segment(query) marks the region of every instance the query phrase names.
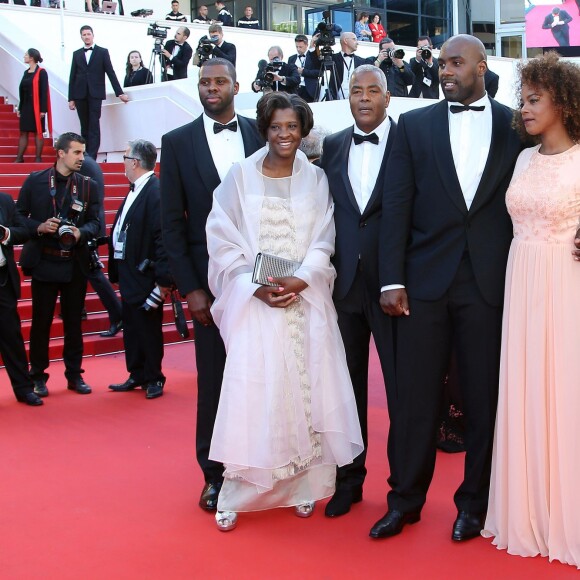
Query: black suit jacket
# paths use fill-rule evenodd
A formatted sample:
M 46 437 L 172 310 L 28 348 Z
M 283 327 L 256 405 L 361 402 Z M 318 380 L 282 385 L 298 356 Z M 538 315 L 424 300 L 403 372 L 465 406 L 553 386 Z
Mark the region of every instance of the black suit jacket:
M 490 97 L 494 98 L 498 90 L 499 86 L 499 76 L 488 68 L 486 71 L 484 79 L 486 91 Z
M 455 169 L 450 145 L 447 101 L 405 113 L 399 118 L 397 138 L 387 165 L 388 180 L 384 195 L 380 253 L 380 285 L 405 284 L 409 296 L 424 301 L 439 299 L 451 285 L 464 251 L 468 249 L 477 285 L 483 297 L 490 305 L 499 306 L 503 300 L 506 261 L 512 237 L 512 224 L 505 205 L 505 193 L 510 181 L 515 163 L 522 145 L 511 125 L 512 110 L 492 100 L 492 136 L 489 154 L 478 190 L 468 211 Z
M 391 118 L 391 125 L 381 166 L 373 192 L 362 214 L 356 201 L 348 175 L 348 160 L 353 131 L 351 127 L 326 137 L 323 147 L 323 153 L 320 163 L 328 178 L 330 191 L 335 204 L 334 216 L 336 231 L 335 253 L 332 260 L 337 272 L 333 297 L 338 300 L 345 297 L 351 287 L 360 263 L 367 286 L 376 290 L 377 300 L 380 294 L 378 271 L 379 232 L 381 220 L 384 189 L 389 175 L 385 173 L 386 163 L 396 138 L 397 125 Z
M 70 101 L 87 99 L 90 98 L 104 100 L 106 97 L 105 74 L 107 75 L 111 83 L 116 96 L 123 94 L 123 91 L 120 85 L 112 65 L 109 53 L 107 49 L 94 45 L 91 58 L 87 65 L 85 56 L 85 52 L 83 48 L 76 50 L 73 54 L 70 73 L 68 100 Z
M 320 69 L 320 64 L 313 51 L 306 51 L 302 76 L 304 79 L 306 90 L 313 99 L 316 95 L 316 94 Z M 299 67 L 298 55 L 294 54 L 288 58 L 288 63 Z
M 341 52 L 332 54 L 332 59 L 335 65 L 335 66 L 331 73 L 329 81 L 329 88 L 333 99 L 342 98 L 341 87 L 344 77 L 344 60 Z M 362 65 L 367 63 L 367 59 L 363 59 L 355 54 L 353 54 L 352 70 Z M 336 69 L 336 77 L 334 72 Z
M 283 63 L 277 74 L 286 78 L 285 85 L 277 81 L 273 82 L 272 90 L 286 92 L 291 94 L 295 93 L 300 83 L 300 77 L 296 65 L 288 63 Z M 263 89 L 256 90 L 252 82 L 252 88 L 253 92 L 258 92 Z
M 124 80 L 123 87 L 128 87 L 139 86 L 153 83 L 152 72 L 148 69 L 144 67 L 135 72 L 126 75 Z
M 210 295 L 207 279 L 208 271 L 208 254 L 205 228 L 208 215 L 212 207 L 214 191 L 221 182 L 213 161 L 205 133 L 202 115 L 193 121 L 164 135 L 162 139 L 161 168 L 161 205 L 163 233 L 165 246 L 169 259 L 170 271 L 181 294 L 185 295 L 197 289 L 203 289 Z M 257 130 L 255 121 L 238 115 L 239 129 L 242 133 L 246 158 L 264 145 L 264 143 Z
M 172 66 L 166 71 L 172 75 L 173 79 L 176 80 L 184 78 L 187 78 L 187 68 L 193 54 L 193 50 L 186 40 L 182 45 L 178 53 L 173 58 L 169 58 L 164 57 L 163 62 L 166 67 L 170 65 Z M 176 44 L 175 40 L 170 40 L 165 43 L 165 50 L 172 54 Z
M 440 85 L 438 67 L 438 59 L 434 57 L 432 60 L 433 64 L 430 68 L 425 61 L 417 62 L 417 58 L 412 58 L 410 62 L 410 68 L 414 75 L 414 80 L 410 91 L 409 92 L 409 97 L 416 98 L 420 97 L 421 95 L 425 98 L 439 99 L 439 87 Z M 428 79 L 431 83 L 429 87 L 425 84 L 424 79 Z
M 7 281 L 13 287 L 16 298 L 20 298 L 20 278 L 14 257 L 12 246 L 24 243 L 29 239 L 28 230 L 21 215 L 16 212 L 15 202 L 9 194 L 0 192 L 0 225 L 7 227 L 10 231 L 10 239 L 7 245 L 2 244 L 2 251 L 6 259 L 6 264 L 8 276 Z
M 223 58 L 231 62 L 235 67 L 236 63 L 236 47 L 233 43 L 229 43 L 224 41 L 220 47 L 214 46 L 212 53 L 213 57 Z
M 153 174 L 142 189 L 129 209 L 121 226 L 124 231 L 126 227 L 125 260 L 114 260 L 114 251 L 112 239 L 112 233 L 122 213 L 126 198 L 120 206 L 110 231 L 109 244 L 109 265 L 108 274 L 111 282 L 118 283 L 122 298 L 128 303 L 137 306 L 142 305 L 153 289 L 156 284 L 166 287 L 171 285 L 167 256 L 162 239 L 160 205 L 160 190 L 159 179 Z M 146 258 L 155 263 L 144 272 L 139 272 L 138 267 Z

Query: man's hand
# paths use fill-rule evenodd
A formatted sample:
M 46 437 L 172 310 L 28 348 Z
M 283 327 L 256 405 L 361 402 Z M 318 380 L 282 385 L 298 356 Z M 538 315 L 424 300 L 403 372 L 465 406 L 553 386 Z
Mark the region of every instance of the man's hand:
M 172 54 L 167 51 L 166 49 L 162 49 L 161 52 L 166 58 L 171 59 L 172 55 Z
M 381 50 L 378 55 L 376 60 L 380 63 L 381 63 L 386 59 L 388 55 L 388 51 L 386 50 Z
M 129 102 L 129 98 L 128 95 L 124 94 L 119 95 L 119 99 L 125 104 Z
M 574 256 L 574 260 L 579 261 L 580 261 L 580 228 L 578 228 L 578 229 L 575 236 L 574 244 L 576 249 L 572 251 L 572 255 Z
M 410 314 L 407 294 L 405 288 L 401 288 L 384 291 L 381 294 L 380 301 L 380 305 L 384 313 L 389 315 L 398 317 L 404 314 L 407 316 Z
M 313 35 L 309 46 L 311 48 L 315 48 L 317 40 L 319 39 L 320 35 L 320 33 L 317 33 Z
M 210 298 L 204 290 L 200 289 L 191 292 L 186 295 L 187 304 L 188 308 L 195 320 L 196 320 L 204 326 L 209 326 L 213 325 L 213 319 L 210 312 L 211 302 Z
M 72 231 L 75 238 L 76 243 L 78 243 L 80 240 L 81 234 L 80 230 L 76 227 L 72 226 L 70 226 Z
M 278 82 L 282 82 L 285 81 L 285 77 L 283 76 L 278 75 L 277 73 L 273 73 L 273 80 Z
M 49 218 L 38 226 L 37 231 L 38 234 L 46 234 L 50 235 L 55 233 L 57 231 L 60 224 L 60 219 L 54 217 Z
M 402 59 L 394 58 L 392 58 L 393 64 L 398 68 L 404 67 L 404 63 Z
M 299 71 L 300 76 L 302 76 L 304 69 L 303 67 L 297 67 L 298 73 Z
M 74 100 L 70 101 L 69 100 L 68 105 L 70 110 L 74 110 L 76 109 L 76 105 Z

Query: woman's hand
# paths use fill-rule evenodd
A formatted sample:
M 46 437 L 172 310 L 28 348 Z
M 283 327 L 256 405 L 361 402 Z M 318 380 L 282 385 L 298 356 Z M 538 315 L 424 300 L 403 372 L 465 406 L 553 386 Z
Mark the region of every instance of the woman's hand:
M 269 278 L 269 280 L 278 286 L 269 286 L 263 285 L 255 291 L 254 296 L 261 300 L 269 306 L 275 308 L 285 308 L 291 304 L 300 300 L 299 293 L 308 286 L 304 281 L 294 276 L 279 278 Z

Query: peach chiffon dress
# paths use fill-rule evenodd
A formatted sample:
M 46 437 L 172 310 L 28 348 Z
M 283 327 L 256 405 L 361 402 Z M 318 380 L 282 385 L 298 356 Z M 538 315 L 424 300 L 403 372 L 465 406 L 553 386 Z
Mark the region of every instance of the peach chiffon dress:
M 493 544 L 511 554 L 523 556 L 542 556 L 580 567 L 580 263 L 574 260 L 571 253 L 580 215 L 580 145 L 575 145 L 564 153 L 547 156 L 539 153 L 539 146 L 524 150 L 520 155 L 505 200 L 514 225 L 514 239 L 511 246 L 507 268 L 498 407 L 488 512 L 482 536 L 494 537 Z

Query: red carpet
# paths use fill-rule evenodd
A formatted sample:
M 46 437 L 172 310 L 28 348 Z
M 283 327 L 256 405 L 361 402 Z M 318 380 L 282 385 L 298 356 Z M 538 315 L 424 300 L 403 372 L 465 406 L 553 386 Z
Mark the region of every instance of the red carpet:
M 94 387 L 94 394 L 84 397 L 65 390 L 62 363 L 51 363 L 50 393 L 43 408 L 31 408 L 15 402 L 4 370 L 0 371 L 0 456 L 3 462 L 0 477 L 0 579 L 16 579 L 141 579 L 236 578 L 240 579 L 455 578 L 480 579 L 573 577 L 577 569 L 539 558 L 523 559 L 499 551 L 482 538 L 457 546 L 448 539 L 455 514 L 451 496 L 461 477 L 463 456 L 439 454 L 437 469 L 421 522 L 405 529 L 401 536 L 380 542 L 369 539 L 368 530 L 385 511 L 386 475 L 385 445 L 388 421 L 377 361 L 373 360 L 370 420 L 369 472 L 363 502 L 354 506 L 351 514 L 333 521 L 325 518 L 320 504 L 311 519 L 297 519 L 289 509 L 240 515 L 238 530 L 225 534 L 216 530 L 212 517 L 196 506 L 203 479 L 194 458 L 195 378 L 192 343 L 167 347 L 164 369 L 168 377 L 166 396 L 148 402 L 140 390 L 128 393 L 108 393 L 106 385 L 126 378 L 122 355 L 85 359 L 85 380 Z

